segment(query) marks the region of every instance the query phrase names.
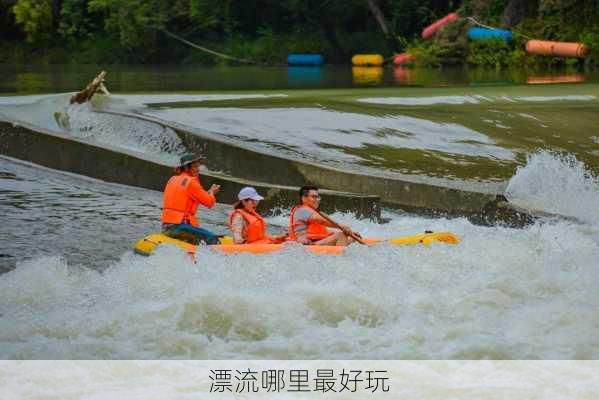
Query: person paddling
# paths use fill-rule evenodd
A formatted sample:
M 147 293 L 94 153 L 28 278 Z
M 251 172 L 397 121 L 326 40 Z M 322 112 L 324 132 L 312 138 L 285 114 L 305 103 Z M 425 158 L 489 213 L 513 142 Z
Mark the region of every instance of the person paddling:
M 244 187 L 238 194 L 239 201 L 235 204 L 234 209 L 229 216 L 229 226 L 233 234 L 234 244 L 268 244 L 281 243 L 286 239 L 287 235 L 273 236 L 268 236 L 266 230 L 266 225 L 264 220 L 256 210 L 258 203 L 265 198 L 258 194 L 255 188 L 251 187 Z
M 216 203 L 215 195 L 220 191 L 220 185 L 213 184 L 208 191 L 204 190 L 200 182 L 198 174 L 203 157 L 189 153 L 181 157 L 179 166 L 175 169 L 176 175 L 169 179 L 164 190 L 162 221 L 163 233 L 168 236 L 194 243 L 218 244 L 219 240 L 217 235 L 201 227 L 196 214 L 199 204 L 211 209 Z
M 313 186 L 304 186 L 299 190 L 300 204 L 292 209 L 290 217 L 289 232 L 289 238 L 303 244 L 318 245 L 323 245 L 346 246 L 354 241 L 353 236 L 361 237 L 352 231 L 348 226 L 335 224 L 329 219 L 323 217 L 317 210 L 320 204 L 321 199 L 317 187 Z M 331 231 L 326 227 L 338 227 L 342 231 Z

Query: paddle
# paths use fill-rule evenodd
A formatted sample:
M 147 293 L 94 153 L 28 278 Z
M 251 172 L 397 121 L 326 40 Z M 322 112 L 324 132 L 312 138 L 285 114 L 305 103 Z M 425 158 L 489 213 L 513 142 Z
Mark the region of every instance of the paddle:
M 373 241 L 369 243 L 365 242 L 362 238 L 352 233 L 351 237 L 359 243 L 364 245 L 368 245 L 378 243 L 388 242 L 394 244 L 402 244 L 408 240 L 409 242 L 409 238 L 401 238 L 403 237 L 378 240 Z M 442 242 L 449 244 L 458 244 L 460 241 L 458 237 L 454 234 L 450 232 L 437 232 L 434 240 Z M 318 210 L 315 210 L 318 214 L 334 226 L 334 227 L 342 230 L 339 224 L 330 218 L 329 216 Z M 429 234 L 435 233 L 427 230 L 425 234 Z M 426 242 L 421 240 L 420 243 L 429 244 Z
M 336 228 L 342 230 L 343 232 L 343 230 L 340 225 L 329 217 L 329 216 L 318 210 L 315 210 L 320 216 L 326 220 Z M 367 245 L 367 243 L 362 240 L 359 236 L 352 232 L 351 237 L 359 243 L 363 245 Z

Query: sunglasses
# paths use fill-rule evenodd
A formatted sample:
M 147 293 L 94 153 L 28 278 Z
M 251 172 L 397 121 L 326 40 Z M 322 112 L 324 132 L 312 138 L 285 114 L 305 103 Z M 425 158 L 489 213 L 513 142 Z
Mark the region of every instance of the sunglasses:
M 316 200 L 321 200 L 321 196 L 319 195 L 307 195 L 307 197 L 310 197 Z

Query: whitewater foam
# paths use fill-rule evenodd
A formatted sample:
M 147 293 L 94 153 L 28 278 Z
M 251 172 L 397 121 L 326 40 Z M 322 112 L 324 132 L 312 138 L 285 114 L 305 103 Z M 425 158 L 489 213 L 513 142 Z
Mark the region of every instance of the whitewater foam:
M 186 150 L 181 140 L 172 129 L 161 125 L 138 119 L 94 112 L 87 103 L 82 105 L 72 105 L 67 108 L 69 119 L 69 125 L 68 134 L 77 138 L 93 143 L 108 145 L 114 147 L 143 154 L 147 158 L 168 164 L 175 165 L 180 157 Z
M 371 145 L 399 148 L 431 150 L 448 153 L 472 156 L 489 157 L 502 160 L 514 160 L 514 154 L 511 150 L 502 148 L 492 139 L 484 134 L 455 123 L 439 123 L 424 119 L 406 116 L 391 116 L 381 117 L 356 113 L 340 112 L 317 108 L 285 108 L 263 109 L 258 113 L 253 109 L 231 108 L 185 108 L 176 109 L 146 110 L 148 114 L 169 121 L 236 139 L 241 138 L 254 146 L 284 148 L 292 150 L 301 149 L 302 154 L 318 155 L 321 160 L 333 159 L 355 161 L 357 157 L 351 153 L 343 151 L 343 147 L 362 148 Z
M 597 99 L 597 97 L 592 95 L 566 95 L 564 96 L 520 96 L 515 98 L 516 100 L 532 102 L 538 102 L 559 101 L 591 101 Z
M 288 97 L 286 94 L 268 94 L 255 93 L 251 94 L 167 94 L 119 95 L 111 95 L 111 104 L 113 107 L 115 102 L 123 101 L 130 107 L 140 107 L 160 103 L 196 102 L 209 101 L 222 101 L 233 100 L 256 99 L 262 99 Z
M 440 96 L 418 97 L 385 97 L 367 98 L 357 99 L 358 102 L 377 104 L 400 105 L 424 105 L 447 104 L 453 105 L 472 104 L 479 104 L 481 100 L 490 100 L 483 96 L 473 95 L 475 96 Z
M 577 218 L 582 221 L 594 223 L 599 222 L 599 178 L 572 154 L 563 154 L 547 151 L 541 151 L 528 156 L 526 165 L 517 169 L 516 173 L 509 181 L 506 193 L 511 202 L 524 208 L 549 212 Z
M 198 255 L 198 265 L 174 247 L 164 246 L 148 259 L 127 253 L 102 273 L 66 263 L 59 257 L 41 258 L 20 263 L 14 271 L 0 276 L 0 355 L 5 358 L 236 358 L 309 359 L 454 358 L 591 358 L 599 356 L 597 308 L 599 296 L 594 284 L 599 278 L 596 261 L 599 256 L 598 230 L 567 222 L 541 223 L 522 230 L 473 226 L 464 220 L 429 220 L 389 213 L 393 220 L 386 226 L 357 220 L 346 214 L 333 215 L 366 235 L 384 237 L 420 232 L 425 229 L 452 230 L 463 238 L 459 246 L 443 245 L 401 247 L 386 245 L 370 248 L 354 245 L 342 256 L 318 256 L 305 252 L 301 246 L 291 246 L 281 253 L 258 256 L 243 254 L 224 256 L 203 248 Z M 269 224 L 280 224 L 287 219 L 283 216 L 268 219 Z

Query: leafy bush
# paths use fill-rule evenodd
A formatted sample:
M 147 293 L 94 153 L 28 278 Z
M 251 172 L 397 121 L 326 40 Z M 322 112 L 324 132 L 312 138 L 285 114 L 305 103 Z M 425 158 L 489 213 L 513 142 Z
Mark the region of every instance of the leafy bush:
M 581 40 L 589 50 L 588 56 L 587 56 L 585 64 L 589 67 L 599 67 L 599 26 L 596 26 L 592 31 L 588 32 L 581 35 Z
M 490 39 L 470 42 L 467 60 L 467 62 L 474 65 L 495 67 L 497 69 L 504 67 L 509 65 L 512 59 L 512 46 L 505 41 L 497 39 Z
M 26 35 L 26 39 L 29 43 L 40 42 L 45 42 L 49 40 L 52 34 L 53 20 L 52 5 L 50 0 L 18 0 L 12 9 L 17 23 L 22 26 Z
M 415 56 L 415 60 L 414 64 L 418 66 L 440 67 L 442 64 L 441 55 L 442 49 L 437 42 L 433 41 L 423 42 L 419 41 L 415 41 L 407 45 L 406 52 Z

